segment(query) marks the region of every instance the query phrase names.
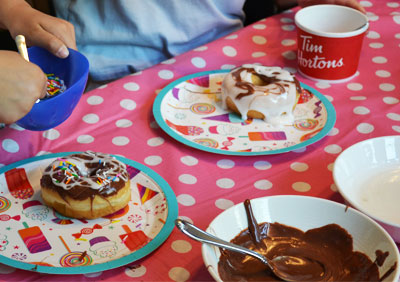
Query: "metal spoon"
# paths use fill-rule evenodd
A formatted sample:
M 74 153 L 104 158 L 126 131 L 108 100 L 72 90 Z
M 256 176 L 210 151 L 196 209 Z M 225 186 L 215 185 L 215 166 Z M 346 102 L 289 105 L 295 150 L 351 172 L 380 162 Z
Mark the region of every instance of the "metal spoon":
M 290 256 L 277 256 L 270 260 L 264 256 L 254 251 L 218 238 L 200 229 L 187 221 L 180 219 L 176 219 L 175 224 L 179 230 L 189 237 L 200 242 L 213 245 L 232 251 L 244 254 L 249 255 L 259 260 L 272 270 L 273 273 L 278 277 L 286 281 L 299 281 L 299 276 L 307 277 L 316 280 L 316 278 L 322 278 L 325 272 L 323 266 L 316 262 L 305 259 L 298 258 Z M 295 275 L 290 274 L 286 271 L 290 269 L 290 262 L 295 260 L 296 264 Z M 311 273 L 306 272 L 311 268 L 320 270 L 319 274 Z M 305 265 L 304 269 L 301 269 L 301 265 Z

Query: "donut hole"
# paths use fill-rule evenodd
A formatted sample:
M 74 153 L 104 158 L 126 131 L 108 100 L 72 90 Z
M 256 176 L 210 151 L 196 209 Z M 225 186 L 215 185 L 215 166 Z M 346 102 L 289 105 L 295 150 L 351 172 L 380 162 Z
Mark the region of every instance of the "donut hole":
M 101 175 L 103 172 L 107 172 L 108 168 L 104 163 L 105 162 L 101 162 L 91 166 L 92 167 L 88 168 L 88 177 L 90 178 L 95 177 L 96 179 L 97 175 Z
M 252 84 L 258 86 L 265 86 L 269 84 L 271 83 L 267 81 L 265 81 L 260 77 L 260 76 L 256 74 L 252 74 L 251 77 Z

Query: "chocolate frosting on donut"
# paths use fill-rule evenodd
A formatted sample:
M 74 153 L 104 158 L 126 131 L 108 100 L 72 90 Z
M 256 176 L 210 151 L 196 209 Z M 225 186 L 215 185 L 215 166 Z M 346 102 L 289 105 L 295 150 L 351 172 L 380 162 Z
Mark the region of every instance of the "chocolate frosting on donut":
M 41 186 L 57 191 L 62 198 L 66 201 L 66 195 L 76 200 L 83 200 L 89 198 L 93 199 L 97 194 L 104 198 L 115 194 L 126 185 L 125 184 L 129 179 L 129 175 L 124 164 L 108 154 L 97 153 L 90 151 L 77 154 L 73 154 L 64 158 L 57 159 L 46 168 L 41 179 Z
M 295 281 L 377 281 L 389 275 L 396 268 L 396 262 L 389 271 L 380 278 L 378 267 L 382 265 L 389 252 L 376 251 L 377 258 L 374 263 L 364 254 L 353 250 L 352 237 L 346 230 L 336 224 L 330 224 L 304 232 L 296 228 L 278 223 L 257 223 L 252 215 L 250 201 L 246 200 L 245 205 L 249 223 L 249 228 L 239 233 L 231 242 L 257 251 L 270 259 L 283 255 L 296 257 L 303 263 L 314 262 L 302 267 L 302 271 L 297 272 L 296 262 L 292 265 L 288 265 L 286 271 Z M 282 281 L 271 272 L 271 270 L 258 260 L 238 253 L 225 250 L 221 250 L 221 255 L 218 265 L 219 276 L 225 281 Z

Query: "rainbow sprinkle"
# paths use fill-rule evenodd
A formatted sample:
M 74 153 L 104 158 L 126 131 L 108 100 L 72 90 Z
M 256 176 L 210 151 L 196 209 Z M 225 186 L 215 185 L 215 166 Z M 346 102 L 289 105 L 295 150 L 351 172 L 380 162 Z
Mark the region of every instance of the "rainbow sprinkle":
M 47 91 L 46 95 L 44 99 L 50 98 L 62 93 L 66 90 L 66 87 L 63 80 L 53 74 L 46 74 L 47 78 Z
M 76 166 L 75 164 L 71 162 L 61 158 L 57 158 L 56 160 L 59 161 L 59 166 L 53 165 L 53 171 L 57 170 L 58 169 L 57 175 L 59 176 L 62 175 L 62 171 L 67 177 L 64 179 L 66 180 L 65 184 L 69 184 L 73 179 L 78 179 L 81 177 L 76 173 L 75 173 L 74 169 Z M 53 178 L 53 183 L 54 181 L 57 183 L 62 183 L 58 180 Z

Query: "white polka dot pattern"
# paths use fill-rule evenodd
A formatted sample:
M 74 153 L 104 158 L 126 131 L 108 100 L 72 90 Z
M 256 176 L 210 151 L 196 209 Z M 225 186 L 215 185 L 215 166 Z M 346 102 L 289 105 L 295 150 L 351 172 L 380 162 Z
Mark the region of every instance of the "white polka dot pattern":
M 229 208 L 233 206 L 235 204 L 231 201 L 226 199 L 217 199 L 215 203 L 215 206 L 219 209 L 224 210 Z
M 121 99 L 120 105 L 122 108 L 130 111 L 134 110 L 136 107 L 136 102 L 130 99 L 123 99 L 122 101 Z
M 170 65 L 175 63 L 176 61 L 176 59 L 175 58 L 171 58 L 171 59 L 166 60 L 161 63 L 164 64 Z
M 14 272 L 15 272 L 16 269 L 13 267 L 8 266 L 3 264 L 0 264 L 0 274 L 10 274 Z
M 376 56 L 378 57 L 373 57 L 372 60 L 374 63 L 379 64 L 383 64 L 387 63 L 387 58 L 386 58 L 382 56 Z
M 334 136 L 338 134 L 339 134 L 339 129 L 337 128 L 333 128 L 328 134 L 328 136 Z
M 195 158 L 191 156 L 184 156 L 181 158 L 181 162 L 186 165 L 189 166 L 194 166 L 198 164 L 198 159 Z
M 273 166 L 267 161 L 258 161 L 254 163 L 254 167 L 259 170 L 266 170 L 271 168 Z
M 166 80 L 169 80 L 173 78 L 174 76 L 173 72 L 169 70 L 160 70 L 158 74 L 159 78 Z
M 133 123 L 131 123 L 133 122 L 127 119 L 119 119 L 121 120 L 117 120 L 115 123 L 116 126 L 122 128 L 126 128 L 132 126 Z
M 259 180 L 254 183 L 254 187 L 257 189 L 262 190 L 267 190 L 272 188 L 273 184 L 268 180 L 262 179 L 264 180 Z
M 98 105 L 102 104 L 104 100 L 101 96 L 93 95 L 89 97 L 88 96 L 87 103 L 90 105 Z
M 13 124 L 9 125 L 9 127 L 16 130 L 21 131 L 25 130 L 25 129 L 16 124 Z
M 97 272 L 84 274 L 84 276 L 91 278 L 97 277 L 102 275 L 103 272 L 99 271 L 101 272 Z
M 232 179 L 226 178 L 221 178 L 223 179 L 218 179 L 216 183 L 217 186 L 223 189 L 229 189 L 234 187 L 235 183 Z
M 190 275 L 189 271 L 182 267 L 173 267 L 169 272 L 169 278 L 174 281 L 178 282 L 182 281 L 186 281 L 189 279 Z
M 190 174 L 183 174 L 179 176 L 179 181 L 185 184 L 195 184 L 197 182 L 197 178 L 194 176 Z
M 157 172 L 171 187 L 177 199 L 180 218 L 190 221 L 205 230 L 215 216 L 246 199 L 285 194 L 303 195 L 337 199 L 337 189 L 332 176 L 334 162 L 341 152 L 357 142 L 374 137 L 400 134 L 400 72 L 398 59 L 400 50 L 400 2 L 391 0 L 360 0 L 361 4 L 367 11 L 371 26 L 364 39 L 357 75 L 351 80 L 341 83 L 317 82 L 303 77 L 297 70 L 297 36 L 293 11 L 271 17 L 173 58 L 166 60 L 155 66 L 85 93 L 69 118 L 56 128 L 40 132 L 29 131 L 13 124 L 0 129 L 0 167 L 30 157 L 59 152 L 92 150 L 120 155 L 138 162 Z M 279 66 L 295 74 L 300 82 L 316 89 L 332 103 L 336 112 L 336 122 L 332 130 L 320 141 L 284 154 L 252 157 L 219 155 L 193 149 L 174 140 L 159 127 L 152 113 L 153 101 L 157 95 L 162 95 L 164 86 L 184 76 L 209 70 L 229 70 L 245 63 Z M 201 246 L 174 229 L 167 241 L 148 256 L 117 269 L 75 276 L 80 280 L 129 281 L 207 281 L 212 280 L 201 260 Z M 23 271 L 0 263 L 0 281 L 53 279 L 38 273 Z M 214 92 L 220 90 L 205 88 L 209 97 L 219 99 Z M 178 109 L 177 113 L 184 115 L 191 109 Z M 213 135 L 204 128 L 209 139 Z M 71 278 L 60 275 L 60 280 Z
M 78 143 L 82 143 L 86 144 L 91 143 L 94 141 L 94 137 L 90 135 L 81 135 L 77 137 L 77 141 Z
M 226 169 L 232 168 L 236 165 L 235 164 L 232 160 L 225 159 L 222 159 L 217 162 L 217 166 L 221 168 Z
M 149 166 L 155 166 L 159 165 L 162 161 L 162 158 L 159 156 L 149 156 L 144 159 L 144 163 L 148 165 Z
M 384 103 L 393 105 L 398 104 L 400 100 L 398 98 L 394 97 L 384 97 L 383 99 Z
M 194 205 L 196 201 L 195 201 L 194 197 L 188 194 L 181 194 L 177 196 L 178 203 L 184 206 L 192 206 Z
M 254 24 L 252 27 L 257 30 L 262 30 L 266 29 L 266 25 L 264 24 Z
M 266 53 L 264 52 L 254 52 L 254 54 L 253 52 L 251 56 L 254 58 L 257 58 L 266 56 Z
M 147 271 L 147 269 L 145 266 L 141 265 L 136 265 L 128 267 L 127 267 L 124 272 L 126 276 L 133 278 L 137 278 L 141 277 L 145 275 Z
M 236 49 L 230 46 L 227 46 L 223 47 L 223 52 L 226 56 L 230 57 L 234 57 L 238 54 L 237 53 Z
M 112 143 L 117 146 L 123 146 L 127 145 L 130 141 L 128 137 L 124 136 L 117 136 L 112 139 Z
M 342 150 L 340 146 L 335 144 L 331 144 L 331 145 L 326 146 L 324 150 L 326 150 L 324 151 L 330 154 L 339 154 Z
M 267 39 L 265 37 L 261 36 L 253 36 L 252 40 L 255 44 L 259 45 L 263 45 L 267 43 Z
M 129 91 L 137 91 L 141 88 L 140 87 L 137 83 L 131 82 L 127 82 L 129 83 L 126 83 L 123 85 L 124 89 L 128 90 Z
M 203 59 L 199 57 L 195 57 L 194 59 L 193 57 L 191 61 L 194 66 L 198 68 L 202 68 L 206 67 L 206 61 Z
M 54 129 L 50 129 L 48 130 L 43 133 L 43 137 L 50 140 L 55 140 L 59 138 L 60 136 L 60 132 L 58 130 Z
M 362 134 L 368 134 L 374 131 L 374 126 L 372 124 L 366 123 L 359 123 L 361 124 L 357 125 L 357 131 Z
M 87 123 L 90 124 L 94 124 L 98 122 L 99 122 L 99 116 L 97 114 L 91 113 L 93 114 L 88 114 L 83 117 L 82 120 Z
M 391 73 L 385 70 L 377 70 L 376 73 L 377 76 L 380 77 L 384 78 L 392 76 L 391 75 Z
M 370 110 L 368 108 L 361 106 L 357 106 L 359 107 L 354 108 L 353 112 L 358 115 L 365 115 L 370 113 Z
M 299 172 L 303 172 L 307 170 L 308 170 L 308 165 L 305 163 L 295 162 L 290 165 L 290 166 L 292 170 Z
M 173 242 L 172 242 L 171 246 L 172 250 L 178 253 L 185 253 L 189 252 L 192 248 L 192 246 L 188 241 L 182 240 L 177 240 Z
M 207 50 L 209 48 L 206 46 L 202 46 L 195 48 L 194 51 L 198 51 L 199 52 Z
M 363 89 L 363 85 L 359 83 L 349 83 L 347 86 L 348 89 L 354 91 L 359 91 Z
M 156 138 L 152 138 L 147 141 L 147 144 L 152 147 L 156 147 L 160 146 L 165 143 L 164 142 L 165 140 L 161 137 L 154 137 Z
M 311 185 L 305 182 L 296 182 L 294 183 L 293 183 L 292 187 L 295 191 L 300 192 L 307 192 L 311 189 Z

